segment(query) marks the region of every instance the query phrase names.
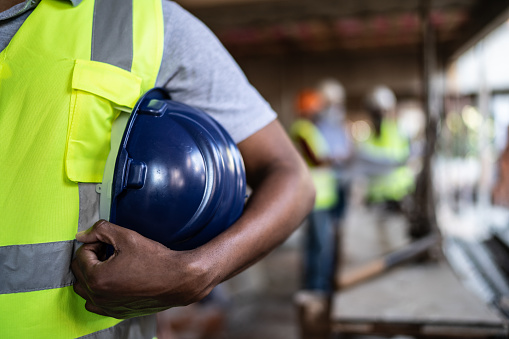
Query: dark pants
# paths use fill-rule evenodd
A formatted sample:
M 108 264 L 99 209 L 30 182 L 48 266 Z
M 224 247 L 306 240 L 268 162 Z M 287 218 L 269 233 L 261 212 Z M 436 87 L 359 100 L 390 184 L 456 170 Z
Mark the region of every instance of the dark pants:
M 304 280 L 304 288 L 308 290 L 315 290 L 329 292 L 333 292 L 334 270 L 336 254 L 335 241 L 336 234 L 335 229 L 336 225 L 335 210 L 323 210 L 313 211 L 308 217 L 308 224 L 305 236 Z

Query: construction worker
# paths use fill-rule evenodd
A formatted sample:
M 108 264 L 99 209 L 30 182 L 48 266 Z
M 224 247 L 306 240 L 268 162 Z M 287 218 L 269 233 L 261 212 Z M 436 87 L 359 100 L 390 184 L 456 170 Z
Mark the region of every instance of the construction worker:
M 379 163 L 390 170 L 381 173 L 370 178 L 367 194 L 367 203 L 383 204 L 389 209 L 400 211 L 402 200 L 414 190 L 414 175 L 412 171 L 406 164 L 410 154 L 410 146 L 408 138 L 400 132 L 397 121 L 396 108 L 396 98 L 393 92 L 386 86 L 381 85 L 373 88 L 368 94 L 365 100 L 366 109 L 373 125 L 373 130 L 369 138 L 361 144 L 360 150 L 364 156 L 370 157 L 374 164 Z
M 153 338 L 156 334 L 154 313 L 171 307 L 190 304 L 203 298 L 219 283 L 235 275 L 260 259 L 288 237 L 298 226 L 314 203 L 314 188 L 306 166 L 289 140 L 271 108 L 252 87 L 229 55 L 206 27 L 174 2 L 163 0 L 25 0 L 0 0 L 0 212 L 0 338 Z M 163 87 L 173 99 L 201 109 L 216 118 L 232 136 L 244 158 L 247 180 L 252 192 L 241 216 L 232 226 L 209 242 L 193 250 L 174 251 L 135 232 L 98 218 L 98 196 L 95 185 L 101 181 L 109 148 L 111 125 L 121 111 L 130 111 L 141 95 L 153 87 Z M 106 244 L 113 246 L 115 252 L 105 261 Z
M 350 174 L 348 168 L 353 160 L 354 156 L 354 146 L 346 125 L 346 111 L 345 107 L 346 97 L 343 85 L 337 80 L 333 78 L 327 78 L 319 82 L 318 90 L 324 100 L 324 108 L 315 123 L 328 143 L 333 161 L 332 165 L 335 170 L 337 193 L 337 203 L 335 208 L 337 223 L 339 223 L 346 211 L 350 187 Z
M 310 168 L 316 190 L 316 199 L 314 208 L 308 218 L 308 223 L 305 235 L 304 278 L 304 290 L 330 293 L 333 289 L 333 276 L 335 261 L 335 234 L 334 230 L 335 224 L 335 215 L 334 210 L 337 203 L 336 181 L 332 165 L 333 161 L 330 145 L 317 125 L 325 105 L 324 97 L 317 91 L 312 89 L 304 89 L 297 96 L 296 105 L 297 119 L 291 127 L 291 136 Z

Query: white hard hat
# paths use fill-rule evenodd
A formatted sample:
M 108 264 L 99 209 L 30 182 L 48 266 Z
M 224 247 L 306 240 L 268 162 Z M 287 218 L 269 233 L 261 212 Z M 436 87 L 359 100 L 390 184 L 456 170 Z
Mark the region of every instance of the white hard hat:
M 318 86 L 319 91 L 325 99 L 327 103 L 332 104 L 343 104 L 345 99 L 345 92 L 344 88 L 341 83 L 337 80 L 332 78 L 328 78 L 321 81 Z
M 366 98 L 365 102 L 367 110 L 374 110 L 389 111 L 394 109 L 396 105 L 396 98 L 392 90 L 384 85 L 380 85 L 373 88 L 369 93 Z

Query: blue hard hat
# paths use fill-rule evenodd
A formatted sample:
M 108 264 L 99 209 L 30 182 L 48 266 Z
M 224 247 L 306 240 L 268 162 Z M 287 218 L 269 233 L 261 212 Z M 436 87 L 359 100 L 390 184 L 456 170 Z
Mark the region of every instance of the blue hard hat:
M 106 165 L 103 182 L 97 189 L 101 194 L 101 217 L 121 226 L 131 229 L 174 250 L 183 250 L 195 248 L 205 243 L 226 229 L 237 220 L 242 213 L 246 194 L 246 184 L 244 164 L 239 150 L 230 136 L 218 122 L 200 110 L 171 100 L 163 89 L 155 88 L 146 93 L 138 102 L 130 115 L 117 118 L 121 127 L 114 126 L 112 133 L 112 151 Z M 123 131 L 118 147 L 114 144 L 115 134 Z

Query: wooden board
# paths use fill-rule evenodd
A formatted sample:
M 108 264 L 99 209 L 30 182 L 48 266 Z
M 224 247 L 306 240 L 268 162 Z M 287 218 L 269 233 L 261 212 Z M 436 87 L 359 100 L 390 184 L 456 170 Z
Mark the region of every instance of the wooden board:
M 424 337 L 478 338 L 507 337 L 506 325 L 499 316 L 459 282 L 445 262 L 433 263 L 407 265 L 393 269 L 378 277 L 336 294 L 332 309 L 332 331 L 344 333 L 418 335 Z

